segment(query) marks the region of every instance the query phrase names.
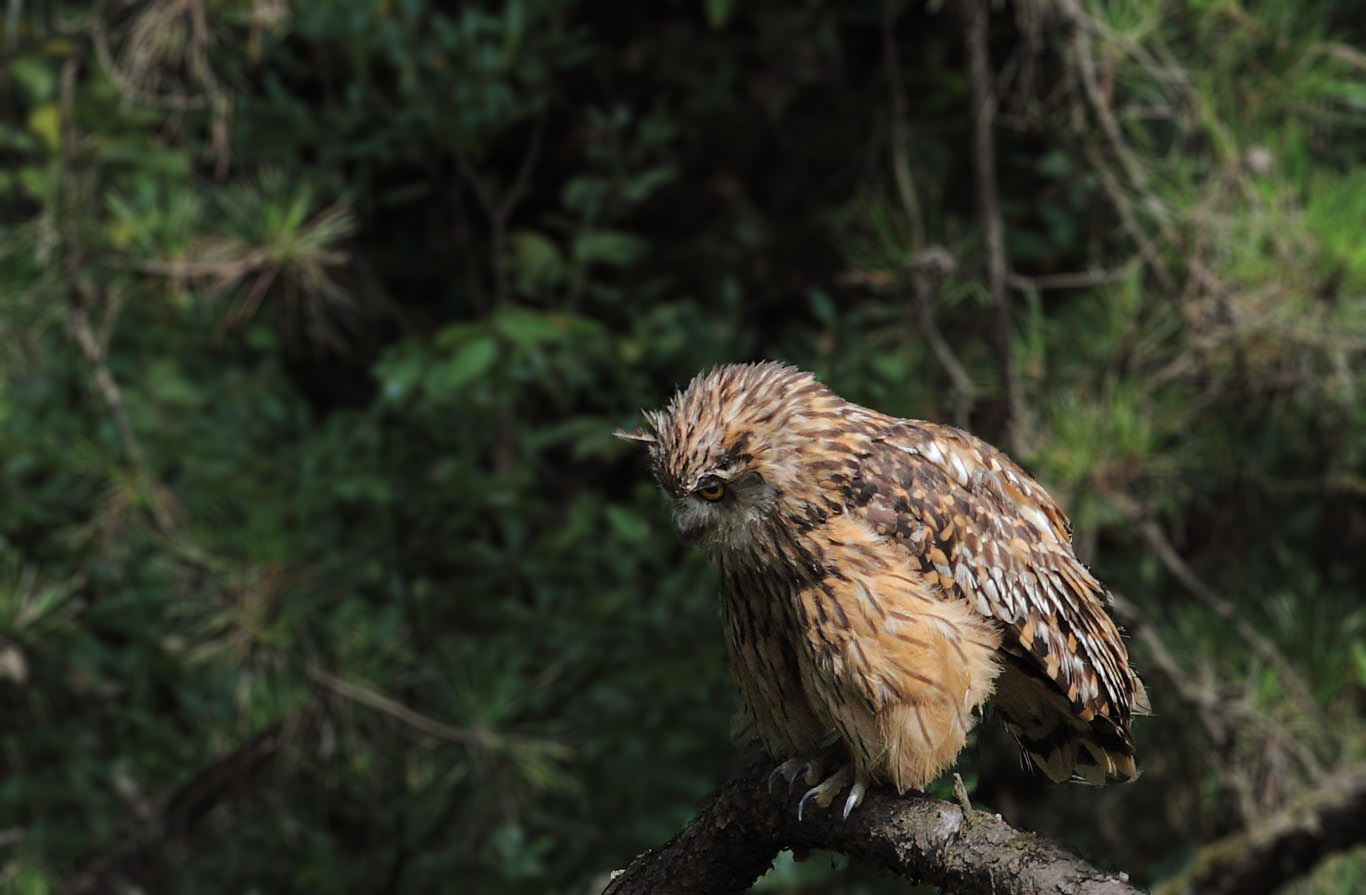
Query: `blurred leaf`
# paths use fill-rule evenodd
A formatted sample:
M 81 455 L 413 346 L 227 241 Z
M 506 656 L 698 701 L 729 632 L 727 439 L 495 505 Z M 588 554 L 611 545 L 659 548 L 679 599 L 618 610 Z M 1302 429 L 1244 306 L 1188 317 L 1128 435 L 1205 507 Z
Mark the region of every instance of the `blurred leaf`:
M 729 19 L 733 9 L 732 0 L 705 0 L 706 15 L 709 26 L 715 29 L 723 28 Z
M 38 136 L 49 149 L 55 151 L 59 146 L 61 141 L 59 111 L 56 102 L 49 102 L 38 106 L 30 113 L 27 124 L 30 131 Z
M 23 88 L 28 100 L 36 106 L 54 97 L 57 91 L 57 67 L 52 59 L 39 54 L 20 54 L 7 61 L 7 70 L 17 84 Z
M 543 235 L 531 230 L 519 230 L 510 235 L 510 239 L 513 255 L 513 268 L 516 274 L 518 293 L 527 296 L 534 296 L 557 287 L 562 283 L 565 276 L 564 262 L 556 245 Z
M 1357 676 L 1357 684 L 1359 687 L 1366 688 L 1366 644 L 1359 642 L 1351 644 L 1351 653 Z
M 425 378 L 426 387 L 433 397 L 439 400 L 447 397 L 488 372 L 497 361 L 499 352 L 496 340 L 490 335 L 473 335 L 456 346 L 451 355 L 432 369 Z
M 573 256 L 576 261 L 585 262 L 598 262 L 616 266 L 625 266 L 635 261 L 646 251 L 647 243 L 641 238 L 625 233 L 613 231 L 591 231 L 576 238 L 573 247 Z

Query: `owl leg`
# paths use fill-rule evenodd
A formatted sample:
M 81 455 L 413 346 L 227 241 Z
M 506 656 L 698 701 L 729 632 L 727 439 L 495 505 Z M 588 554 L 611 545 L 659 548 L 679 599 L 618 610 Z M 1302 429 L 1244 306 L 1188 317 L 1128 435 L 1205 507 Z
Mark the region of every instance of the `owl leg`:
M 869 785 L 869 780 L 866 774 L 855 770 L 853 763 L 844 765 L 837 771 L 818 785 L 814 786 L 804 794 L 798 806 L 798 820 L 800 821 L 807 801 L 814 800 L 820 807 L 828 807 L 834 799 L 838 795 L 848 786 L 849 792 L 842 809 L 842 818 L 847 819 L 850 813 L 861 803 Z

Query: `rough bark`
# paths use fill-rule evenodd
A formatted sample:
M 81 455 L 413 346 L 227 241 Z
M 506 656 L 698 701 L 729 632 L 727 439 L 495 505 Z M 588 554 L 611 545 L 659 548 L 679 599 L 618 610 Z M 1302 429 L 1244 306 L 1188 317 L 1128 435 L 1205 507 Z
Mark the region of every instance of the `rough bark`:
M 817 849 L 836 851 L 918 882 L 932 883 L 957 893 L 1082 893 L 1116 895 L 1137 893 L 1125 876 L 1103 873 L 1046 839 L 1014 829 L 997 816 L 925 796 L 898 797 L 887 791 L 872 791 L 847 820 L 842 820 L 835 805 L 827 809 L 810 806 L 800 822 L 796 815 L 797 798 L 781 786 L 769 794 L 764 769 L 757 765 L 722 786 L 687 827 L 666 844 L 641 854 L 610 881 L 603 895 L 710 893 L 714 895 L 745 892 L 783 848 L 799 853 Z

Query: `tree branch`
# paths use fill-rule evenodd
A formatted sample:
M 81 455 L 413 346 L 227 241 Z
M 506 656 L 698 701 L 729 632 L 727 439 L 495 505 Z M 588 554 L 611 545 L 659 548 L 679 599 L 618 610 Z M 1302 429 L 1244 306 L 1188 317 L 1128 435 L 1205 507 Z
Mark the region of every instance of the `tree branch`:
M 748 770 L 725 784 L 687 827 L 666 844 L 640 855 L 612 879 L 602 895 L 709 893 L 742 893 L 764 872 L 780 850 L 834 850 L 912 880 L 932 883 L 958 893 L 1085 893 L 1111 895 L 1136 892 L 1124 875 L 1105 874 L 1044 838 L 1009 827 L 1000 817 L 925 796 L 898 797 L 884 790 L 872 791 L 846 821 L 835 808 L 811 810 L 798 822 L 795 797 L 784 792 L 768 793 L 765 784 L 767 768 L 756 760 Z
M 1329 778 L 1290 805 L 1250 827 L 1200 848 L 1187 872 L 1155 889 L 1158 895 L 1184 895 L 1188 893 L 1237 893 L 1248 895 L 1273 892 L 1284 883 L 1312 869 L 1323 857 L 1366 841 L 1366 766 L 1359 766 Z
M 261 770 L 278 756 L 303 720 L 302 712 L 290 711 L 280 720 L 265 727 L 196 773 L 159 804 L 147 804 L 128 814 L 112 849 L 98 856 L 56 889 L 62 895 L 86 895 L 90 893 L 137 890 L 130 882 L 146 872 L 146 867 L 170 840 L 187 835 L 216 806 L 259 782 Z
M 921 333 L 952 383 L 954 394 L 954 424 L 962 428 L 968 428 L 970 412 L 975 401 L 975 386 L 971 377 L 938 327 L 931 298 L 932 289 L 931 280 L 943 276 L 957 265 L 951 255 L 940 246 L 932 246 L 918 252 L 908 265 L 913 299 Z
M 993 340 L 1000 369 L 1001 395 L 1005 411 L 1003 430 L 1006 442 L 1016 454 L 1022 453 L 1022 418 L 1019 385 L 1011 350 L 1011 315 L 1007 290 L 1008 261 L 1006 255 L 1003 218 L 1000 206 L 996 167 L 995 125 L 997 100 L 993 86 L 988 40 L 989 0 L 972 0 L 959 8 L 963 19 L 963 37 L 971 85 L 972 155 L 978 202 L 978 211 L 986 259 L 988 290 L 993 308 Z
M 909 160 L 910 150 L 910 136 L 907 124 L 908 110 L 896 42 L 894 25 L 897 11 L 892 0 L 884 0 L 882 27 L 884 66 L 889 91 L 891 124 L 890 128 L 892 169 L 901 205 L 911 230 L 911 249 L 919 252 L 925 244 L 924 223 L 916 193 Z
M 1127 516 L 1159 560 L 1182 586 L 1204 606 L 1220 618 L 1260 658 L 1275 670 L 1281 682 L 1296 700 L 1296 704 L 1312 715 L 1315 729 L 1326 732 L 1333 729 L 1303 676 L 1268 637 L 1264 636 L 1232 603 L 1209 586 L 1180 555 L 1161 527 L 1141 504 L 1125 495 L 1115 494 L 1110 496 L 1113 504 Z
M 305 674 L 333 694 L 381 712 L 426 735 L 461 745 L 491 750 L 505 744 L 505 738 L 491 731 L 453 726 L 427 716 L 370 687 L 339 678 L 317 666 L 311 664 L 305 667 Z M 507 738 L 517 742 L 517 738 Z
M 1142 646 L 1144 666 L 1162 675 L 1165 694 L 1185 704 L 1190 717 L 1202 727 L 1211 748 L 1208 756 L 1211 766 L 1224 784 L 1235 796 L 1241 822 L 1245 823 L 1260 812 L 1256 793 L 1265 789 L 1255 777 L 1262 763 L 1248 761 L 1245 756 L 1250 750 L 1260 759 L 1270 758 L 1277 749 L 1294 759 L 1309 779 L 1321 779 L 1326 772 L 1310 748 L 1281 724 L 1273 714 L 1231 694 L 1217 691 L 1200 681 L 1199 676 L 1179 663 L 1157 631 L 1134 604 L 1119 594 L 1112 592 L 1114 616 L 1134 642 Z

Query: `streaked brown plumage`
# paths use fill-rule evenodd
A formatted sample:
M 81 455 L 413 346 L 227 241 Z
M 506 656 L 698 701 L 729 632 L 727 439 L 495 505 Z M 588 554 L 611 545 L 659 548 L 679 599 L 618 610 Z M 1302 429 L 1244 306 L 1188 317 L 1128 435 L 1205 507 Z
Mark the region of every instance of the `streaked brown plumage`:
M 685 539 L 703 543 L 721 572 L 723 617 L 730 660 L 742 702 L 734 730 L 741 739 L 757 739 L 791 780 L 801 774 L 813 787 L 806 795 L 824 805 L 848 786 L 845 814 L 859 803 L 867 784 L 888 783 L 899 791 L 924 787 L 954 761 L 978 710 L 990 696 L 1027 755 L 1051 780 L 1136 778 L 1130 713 L 1149 711 L 1144 688 L 1130 668 L 1120 635 L 1104 609 L 1107 593 L 1073 554 L 1069 522 L 1045 491 L 1005 455 L 962 430 L 927 422 L 894 418 L 842 400 L 808 374 L 777 363 L 724 366 L 700 375 L 664 409 L 647 413 L 645 428 L 627 436 L 648 443 L 654 478 L 675 501 L 675 518 Z

